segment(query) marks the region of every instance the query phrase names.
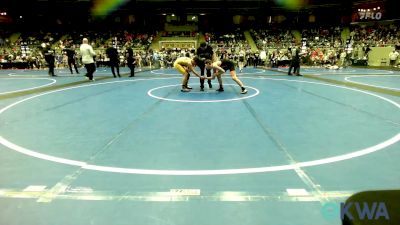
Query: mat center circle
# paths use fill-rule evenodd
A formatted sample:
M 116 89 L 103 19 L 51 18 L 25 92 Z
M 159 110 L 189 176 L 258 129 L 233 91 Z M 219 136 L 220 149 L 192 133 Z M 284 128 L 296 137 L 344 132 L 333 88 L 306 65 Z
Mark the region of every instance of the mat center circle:
M 246 86 L 248 93 L 246 94 L 240 94 L 240 86 L 233 84 L 224 84 L 225 89 L 223 92 L 219 92 L 214 89 L 210 89 L 206 88 L 202 91 L 198 88 L 194 88 L 189 92 L 181 92 L 180 89 L 181 84 L 175 84 L 173 85 L 169 85 L 157 87 L 150 90 L 147 93 L 150 97 L 158 99 L 167 101 L 182 102 L 205 103 L 218 102 L 225 102 L 241 100 L 251 98 L 256 96 L 261 93 L 257 88 Z

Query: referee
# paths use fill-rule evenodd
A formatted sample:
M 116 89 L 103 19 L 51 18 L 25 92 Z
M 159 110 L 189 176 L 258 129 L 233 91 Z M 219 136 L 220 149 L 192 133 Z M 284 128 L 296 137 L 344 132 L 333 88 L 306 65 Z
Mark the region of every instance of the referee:
M 200 69 L 202 78 L 204 75 L 205 68 L 207 77 L 211 77 L 211 69 L 207 69 L 205 67 L 205 60 L 212 60 L 213 56 L 213 51 L 212 47 L 208 45 L 204 42 L 202 42 L 196 52 L 196 54 L 200 60 L 198 65 Z M 200 90 L 203 91 L 204 91 L 204 79 L 200 79 Z M 212 88 L 211 80 L 207 80 L 209 88 Z

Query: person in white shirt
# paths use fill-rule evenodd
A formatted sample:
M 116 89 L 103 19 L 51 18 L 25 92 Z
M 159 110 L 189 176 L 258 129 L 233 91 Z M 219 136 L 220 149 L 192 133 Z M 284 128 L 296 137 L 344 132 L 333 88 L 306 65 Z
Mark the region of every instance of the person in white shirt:
M 245 61 L 245 55 L 246 55 L 244 50 L 242 50 L 244 49 L 240 50 L 239 55 L 239 59 L 238 63 L 239 71 L 242 72 L 243 67 L 244 69 Z
M 396 64 L 399 54 L 396 50 L 393 50 L 393 51 L 389 53 L 390 64 L 392 67 L 396 66 Z
M 261 50 L 260 52 L 260 56 L 261 66 L 264 66 L 265 64 L 265 63 L 267 56 L 267 52 L 265 50 Z
M 82 58 L 82 62 L 84 65 L 87 71 L 86 75 L 85 75 L 89 80 L 94 81 L 93 76 L 94 73 L 96 69 L 94 59 L 95 55 L 96 55 L 91 45 L 88 44 L 88 40 L 87 38 L 83 38 L 82 43 L 80 47 L 80 50 Z

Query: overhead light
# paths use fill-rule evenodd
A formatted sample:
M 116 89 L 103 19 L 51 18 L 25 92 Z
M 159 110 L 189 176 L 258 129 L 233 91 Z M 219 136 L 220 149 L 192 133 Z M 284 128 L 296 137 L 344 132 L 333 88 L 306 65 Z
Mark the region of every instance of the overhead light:
M 176 16 L 174 15 L 176 14 L 172 14 L 172 17 Z
M 194 16 L 193 15 L 192 20 L 195 20 L 197 18 Z
M 166 16 L 168 14 L 164 13 L 162 15 Z
M 200 13 L 200 15 L 205 16 L 203 15 L 207 15 L 204 13 Z

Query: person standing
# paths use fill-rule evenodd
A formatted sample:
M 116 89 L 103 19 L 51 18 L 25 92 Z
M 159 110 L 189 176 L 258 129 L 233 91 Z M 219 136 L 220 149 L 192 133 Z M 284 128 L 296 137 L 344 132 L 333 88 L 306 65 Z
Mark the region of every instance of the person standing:
M 74 68 L 77 74 L 79 74 L 79 71 L 78 71 L 75 59 L 76 55 L 75 51 L 75 47 L 73 46 L 68 45 L 65 49 L 64 47 L 64 51 L 67 56 L 67 61 L 71 74 L 73 74 L 72 66 L 74 66 Z
M 136 60 L 134 53 L 131 47 L 129 47 L 126 52 L 126 54 L 127 64 L 130 69 L 130 76 L 128 77 L 133 77 L 135 76 L 135 72 Z
M 399 54 L 396 50 L 393 50 L 393 51 L 389 53 L 390 65 L 390 66 L 395 67 L 396 65 L 396 64 Z
M 111 68 L 112 73 L 114 77 L 115 79 L 116 77 L 116 76 L 115 69 L 116 69 L 118 78 L 119 77 L 121 77 L 119 71 L 119 56 L 118 51 L 114 46 L 110 45 L 106 50 L 106 53 L 109 59 L 109 64 Z
M 88 40 L 87 38 L 83 38 L 82 43 L 80 47 L 80 50 L 82 58 L 82 63 L 84 64 L 87 71 L 87 72 L 85 75 L 89 80 L 94 81 L 93 76 L 94 73 L 96 69 L 94 58 L 96 55 L 91 45 L 88 44 Z
M 243 68 L 244 68 L 245 62 L 245 52 L 242 48 L 242 50 L 240 50 L 238 60 L 238 65 L 240 73 L 241 73 Z
M 289 76 L 293 75 L 291 72 L 293 68 L 293 70 L 294 74 L 297 76 L 303 76 L 300 73 L 300 52 L 299 48 L 295 48 L 293 49 L 292 50 L 292 57 L 288 73 Z
M 205 60 L 212 60 L 213 55 L 214 53 L 212 47 L 203 42 L 204 43 L 201 43 L 199 48 L 197 49 L 196 54 L 199 59 L 200 59 L 199 63 L 198 67 L 199 66 L 201 73 L 202 78 L 204 75 L 205 69 L 207 77 L 211 77 L 211 70 L 205 68 Z M 200 90 L 203 91 L 204 91 L 204 79 L 200 79 Z M 212 88 L 212 85 L 211 80 L 207 80 L 209 88 Z
M 49 69 L 48 74 L 51 76 L 56 76 L 54 72 L 55 66 L 55 51 L 50 48 L 50 44 L 48 43 L 42 43 L 41 45 L 42 49 L 42 53 L 44 56 L 44 57 Z
M 254 54 L 254 68 L 258 68 L 257 67 L 259 63 L 259 58 L 260 56 L 258 51 L 257 50 Z
M 259 57 L 259 62 L 261 66 L 265 66 L 265 64 L 267 57 L 267 51 L 263 49 L 264 50 L 261 50 Z

